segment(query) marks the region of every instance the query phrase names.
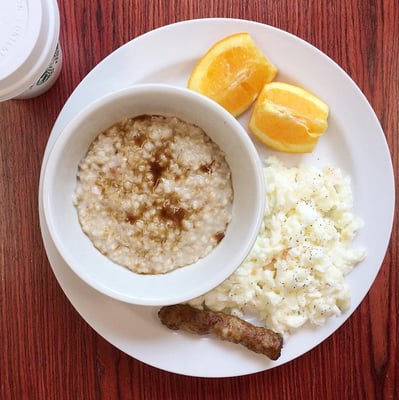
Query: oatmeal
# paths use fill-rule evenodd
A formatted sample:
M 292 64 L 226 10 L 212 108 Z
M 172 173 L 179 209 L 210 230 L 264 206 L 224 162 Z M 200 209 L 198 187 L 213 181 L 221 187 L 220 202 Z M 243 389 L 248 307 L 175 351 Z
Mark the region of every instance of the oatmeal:
M 99 251 L 115 262 L 137 273 L 148 274 L 165 273 L 186 265 L 192 264 L 212 251 L 224 237 L 226 229 L 230 221 L 233 196 L 230 169 L 220 148 L 198 127 L 173 117 L 143 115 L 135 118 L 129 118 L 114 125 L 101 134 L 94 140 L 79 167 L 74 201 L 82 229 Z

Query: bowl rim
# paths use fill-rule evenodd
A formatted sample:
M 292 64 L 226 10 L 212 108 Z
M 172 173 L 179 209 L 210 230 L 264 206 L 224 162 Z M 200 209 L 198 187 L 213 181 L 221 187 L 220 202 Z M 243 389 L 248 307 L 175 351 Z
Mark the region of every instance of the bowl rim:
M 183 87 L 166 84 L 148 83 L 150 84 L 135 84 L 107 93 L 84 107 L 74 116 L 70 120 L 62 130 L 50 150 L 44 167 L 43 182 L 43 213 L 50 236 L 58 252 L 72 271 L 84 282 L 96 290 L 112 298 L 131 304 L 157 306 L 179 303 L 199 296 L 215 287 L 230 276 L 244 260 L 254 245 L 263 221 L 266 202 L 266 191 L 263 173 L 263 167 L 255 146 L 246 130 L 237 119 L 217 103 L 197 92 Z M 59 158 L 67 141 L 72 135 L 78 125 L 84 121 L 88 114 L 94 112 L 106 104 L 108 104 L 121 96 L 131 96 L 142 91 L 160 91 L 164 93 L 178 93 L 186 95 L 195 101 L 200 101 L 208 107 L 212 107 L 223 118 L 240 133 L 239 137 L 251 154 L 254 168 L 257 172 L 254 178 L 257 194 L 257 207 L 254 211 L 255 215 L 253 232 L 246 236 L 240 253 L 239 262 L 224 271 L 223 278 L 211 283 L 189 295 L 180 295 L 172 292 L 169 297 L 162 300 L 158 297 L 148 297 L 144 299 L 134 293 L 122 294 L 105 285 L 100 285 L 81 269 L 80 265 L 76 265 L 68 254 L 68 250 L 62 242 L 52 218 L 51 207 L 51 199 L 48 194 L 51 190 L 49 186 L 55 173 L 56 162 Z M 144 275 L 129 271 L 144 282 L 164 276 L 189 267 L 185 266 L 165 274 L 154 274 Z M 108 259 L 113 265 L 117 264 Z

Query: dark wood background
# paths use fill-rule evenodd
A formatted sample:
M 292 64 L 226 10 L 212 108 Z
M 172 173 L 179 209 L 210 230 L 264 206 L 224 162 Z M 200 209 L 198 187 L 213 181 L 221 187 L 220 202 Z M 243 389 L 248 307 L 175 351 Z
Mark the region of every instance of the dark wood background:
M 318 47 L 346 70 L 366 95 L 382 124 L 392 155 L 395 171 L 398 172 L 399 98 L 399 8 L 396 0 L 268 0 L 246 1 L 209 0 L 205 1 L 99 0 L 59 0 L 61 19 L 61 43 L 65 57 L 62 73 L 56 84 L 47 94 L 29 101 L 9 101 L 0 104 L 0 304 L 0 399 L 27 399 L 268 399 L 398 399 L 398 316 L 399 309 L 398 224 L 395 220 L 391 243 L 380 272 L 368 295 L 354 314 L 335 334 L 309 353 L 285 365 L 266 372 L 235 378 L 211 379 L 187 377 L 157 370 L 126 355 L 108 343 L 93 331 L 71 306 L 54 277 L 43 248 L 38 220 L 37 193 L 41 161 L 51 128 L 64 103 L 82 78 L 100 61 L 119 46 L 143 33 L 166 24 L 188 19 L 207 17 L 228 17 L 248 19 L 272 25 L 297 35 Z

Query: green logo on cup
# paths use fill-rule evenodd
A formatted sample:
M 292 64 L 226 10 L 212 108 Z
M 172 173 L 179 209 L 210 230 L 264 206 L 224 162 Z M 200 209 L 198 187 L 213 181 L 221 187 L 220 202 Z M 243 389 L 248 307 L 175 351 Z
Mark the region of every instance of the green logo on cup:
M 37 86 L 39 86 L 43 84 L 49 80 L 55 69 L 54 66 L 58 61 L 59 57 L 59 49 L 58 44 L 55 51 L 55 52 L 49 66 L 48 67 L 38 80 L 36 83 Z
M 41 76 L 37 82 L 36 84 L 38 85 L 42 85 L 43 84 L 50 78 L 54 71 L 54 67 L 50 66 L 46 69 L 46 70 Z

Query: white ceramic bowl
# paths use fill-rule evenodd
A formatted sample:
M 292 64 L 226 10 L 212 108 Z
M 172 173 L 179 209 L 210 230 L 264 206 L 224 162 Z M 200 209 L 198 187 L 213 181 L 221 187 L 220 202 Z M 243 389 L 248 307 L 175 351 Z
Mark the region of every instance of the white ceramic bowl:
M 43 193 L 44 215 L 51 236 L 59 252 L 73 271 L 90 286 L 113 298 L 130 303 L 145 305 L 164 305 L 182 302 L 200 295 L 214 288 L 235 271 L 245 258 L 253 246 L 260 228 L 264 211 L 265 191 L 261 162 L 250 138 L 239 122 L 220 106 L 211 100 L 193 91 L 184 88 L 155 84 L 145 84 L 131 87 L 111 93 L 89 105 L 73 118 L 61 133 L 50 152 L 43 176 Z M 202 127 L 207 134 L 224 151 L 231 170 L 234 195 L 232 218 L 223 240 L 208 256 L 193 264 L 165 274 L 149 275 L 140 275 L 112 262 L 95 248 L 90 240 L 83 232 L 79 223 L 77 213 L 72 201 L 75 188 L 78 164 L 85 155 L 90 144 L 99 133 L 124 118 L 137 116 L 142 114 L 173 115 Z

